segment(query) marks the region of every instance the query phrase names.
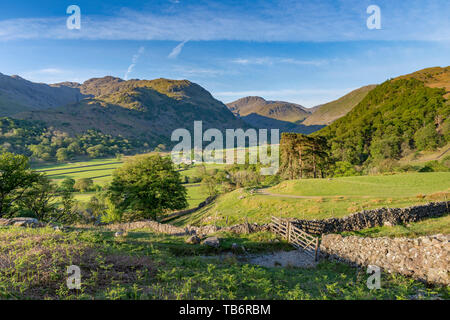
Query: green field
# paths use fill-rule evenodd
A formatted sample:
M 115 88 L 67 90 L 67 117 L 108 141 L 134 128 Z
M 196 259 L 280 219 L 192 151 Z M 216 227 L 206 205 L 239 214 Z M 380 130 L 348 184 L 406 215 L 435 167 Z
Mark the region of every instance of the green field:
M 39 166 L 34 168 L 36 170 L 44 173 L 51 178 L 54 182 L 59 184 L 66 178 L 78 179 L 85 178 L 89 178 L 93 179 L 94 183 L 99 185 L 104 186 L 111 182 L 112 178 L 112 174 L 115 169 L 120 167 L 124 162 L 111 157 L 110 159 L 95 159 L 88 161 L 78 162 L 63 164 Z M 208 197 L 205 190 L 198 184 L 186 184 L 188 195 L 188 200 L 189 208 L 196 207 Z M 75 193 L 75 199 L 82 202 L 87 202 L 96 193 L 90 192 L 84 193 Z M 179 171 L 182 177 L 186 176 L 191 177 L 197 175 L 197 168 L 194 167 L 187 170 Z M 224 167 L 223 165 L 211 164 L 204 164 L 209 169 Z
M 94 180 L 94 184 L 105 185 L 111 181 L 112 172 L 123 164 L 123 162 L 113 158 L 111 159 L 95 159 L 88 161 L 54 165 L 42 166 L 34 168 L 36 170 L 44 173 L 51 178 L 54 182 L 59 183 L 66 178 L 78 179 L 85 178 L 90 178 Z
M 433 172 L 429 173 L 411 173 L 387 175 L 346 177 L 330 179 L 312 179 L 285 181 L 267 191 L 278 194 L 301 196 L 321 196 L 328 197 L 337 196 L 354 197 L 387 198 L 410 197 L 420 194 L 428 194 L 442 191 L 446 191 L 450 189 L 450 172 Z
M 220 196 L 216 202 L 197 212 L 180 218 L 174 222 L 178 225 L 191 224 L 195 225 L 216 224 L 220 226 L 242 223 L 248 219 L 249 222 L 268 223 L 273 215 L 289 218 L 312 219 L 322 219 L 334 217 L 341 217 L 365 209 L 371 209 L 383 207 L 405 207 L 417 204 L 423 204 L 433 201 L 444 201 L 446 197 L 450 198 L 449 190 L 450 186 L 450 173 L 413 173 L 387 176 L 368 176 L 337 178 L 331 180 L 325 179 L 312 179 L 285 181 L 274 187 L 263 191 L 273 195 L 253 193 L 241 189 Z
M 366 237 L 403 237 L 414 238 L 422 236 L 438 234 L 450 234 L 450 215 L 446 215 L 441 217 L 427 219 L 422 221 L 411 223 L 407 225 L 386 226 L 370 228 L 353 232 L 344 232 L 343 235 L 354 235 Z

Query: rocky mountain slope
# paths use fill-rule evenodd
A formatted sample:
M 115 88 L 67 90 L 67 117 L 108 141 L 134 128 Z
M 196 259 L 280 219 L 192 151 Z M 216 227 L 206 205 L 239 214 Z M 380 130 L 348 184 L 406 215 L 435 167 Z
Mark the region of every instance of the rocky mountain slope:
M 213 98 L 211 94 L 200 86 L 187 80 L 178 81 L 165 79 L 124 81 L 113 76 L 89 80 L 82 84 L 70 83 L 55 84 L 52 88 L 60 88 L 76 90 L 82 95 L 88 97 L 78 102 L 56 108 L 24 112 L 14 115 L 14 118 L 31 121 L 39 121 L 67 133 L 74 135 L 93 129 L 99 130 L 103 133 L 118 136 L 137 138 L 154 144 L 159 143 L 167 143 L 170 139 L 172 131 L 178 128 L 192 129 L 194 121 L 203 121 L 204 128 L 217 128 L 221 130 L 231 128 L 245 128 L 249 126 L 233 115 L 224 104 Z
M 56 87 L 50 85 L 39 83 L 34 83 L 26 80 L 18 76 L 8 76 L 0 73 L 0 116 L 10 116 L 19 112 L 35 110 L 42 110 L 57 107 L 71 103 L 76 103 L 86 97 L 76 88 L 63 85 Z
M 260 97 L 251 96 L 249 97 L 245 97 L 233 102 L 227 104 L 227 107 L 236 115 L 243 117 L 254 113 L 265 117 L 283 121 L 294 122 L 300 123 L 312 113 L 307 109 L 300 105 L 294 103 L 279 101 L 268 101 Z

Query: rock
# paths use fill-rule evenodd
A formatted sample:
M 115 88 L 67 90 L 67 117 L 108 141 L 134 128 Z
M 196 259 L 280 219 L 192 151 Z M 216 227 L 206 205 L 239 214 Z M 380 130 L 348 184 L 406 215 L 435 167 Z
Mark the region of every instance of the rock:
M 210 237 L 206 239 L 201 243 L 204 245 L 212 247 L 217 248 L 220 246 L 220 242 L 219 238 L 215 237 Z
M 187 238 L 185 242 L 189 244 L 198 244 L 202 241 L 201 240 L 198 236 L 194 235 L 192 236 L 188 238 Z
M 30 227 L 32 228 L 41 227 L 42 225 L 37 219 L 33 218 L 11 218 L 13 219 L 9 219 L 9 221 L 8 225 L 23 227 Z
M 125 233 L 122 231 L 118 231 L 113 235 L 116 237 L 120 237 L 124 236 Z

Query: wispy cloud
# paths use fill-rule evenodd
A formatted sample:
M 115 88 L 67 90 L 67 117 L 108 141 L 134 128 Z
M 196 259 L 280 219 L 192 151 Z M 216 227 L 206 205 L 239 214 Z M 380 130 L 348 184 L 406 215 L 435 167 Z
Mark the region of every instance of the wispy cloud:
M 241 58 L 233 59 L 232 62 L 237 64 L 244 65 L 271 65 L 283 63 L 281 64 L 307 65 L 320 66 L 327 64 L 329 62 L 326 60 L 302 60 L 290 58 L 265 57 L 264 57 L 260 57 L 256 58 Z
M 189 40 L 186 40 L 182 42 L 175 47 L 168 56 L 168 58 L 174 59 L 178 57 L 178 56 L 181 52 L 184 46 L 188 41 Z
M 189 38 L 193 41 L 217 40 L 264 41 L 340 41 L 363 40 L 450 40 L 450 20 L 448 16 L 450 5 L 449 0 L 406 1 L 376 0 L 382 11 L 382 30 L 368 30 L 366 26 L 368 0 L 345 0 L 336 5 L 335 1 L 309 1 L 286 0 L 277 2 L 252 1 L 241 6 L 234 6 L 224 2 L 213 5 L 203 4 L 178 4 L 169 11 L 140 12 L 128 9 L 119 10 L 115 16 L 91 16 L 85 13 L 82 17 L 82 30 L 69 30 L 65 27 L 66 17 L 56 18 L 29 18 L 11 19 L 0 21 L 0 40 L 31 39 L 150 40 L 165 40 L 184 41 Z
M 55 67 L 50 67 L 46 68 L 21 72 L 18 74 L 23 78 L 30 81 L 50 84 L 68 81 L 77 82 L 81 83 L 90 78 L 104 76 L 105 72 L 104 70 L 82 69 L 67 69 Z
M 140 47 L 137 53 L 133 55 L 132 60 L 132 62 L 128 68 L 126 73 L 125 74 L 124 79 L 127 80 L 128 80 L 130 74 L 131 74 L 135 67 L 140 57 L 144 52 L 145 51 L 144 47 Z

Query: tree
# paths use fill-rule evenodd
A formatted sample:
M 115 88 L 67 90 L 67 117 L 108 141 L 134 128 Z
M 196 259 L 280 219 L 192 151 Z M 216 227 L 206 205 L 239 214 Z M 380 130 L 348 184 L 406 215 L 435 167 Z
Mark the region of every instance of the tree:
M 93 186 L 93 180 L 89 178 L 81 178 L 83 179 L 78 179 L 75 183 L 73 187 L 75 190 L 79 190 L 81 192 L 85 192 L 90 190 Z
M 56 190 L 56 186 L 50 181 L 50 179 L 43 175 L 41 175 L 36 182 L 33 183 L 31 187 L 26 190 L 22 198 L 18 202 L 20 207 L 25 208 L 33 213 L 38 220 L 47 221 L 52 214 L 56 209 L 56 204 L 51 202 L 53 201 Z
M 133 213 L 134 218 L 147 218 L 156 219 L 158 213 L 168 209 L 175 210 L 182 209 L 187 206 L 186 195 L 186 190 L 181 181 L 180 174 L 176 171 L 170 158 L 162 158 L 159 154 L 137 157 L 120 168 L 116 169 L 113 174 L 113 180 L 109 189 L 109 195 L 112 201 L 116 204 L 117 208 L 123 211 L 128 211 Z
M 324 177 L 328 169 L 329 163 L 329 150 L 326 138 L 318 136 L 314 137 L 295 133 L 283 133 L 280 143 L 281 162 L 280 171 L 280 175 L 288 179 L 305 178 L 311 176 L 316 179 L 319 176 Z
M 71 178 L 65 178 L 61 183 L 61 189 L 63 190 L 67 190 L 71 192 L 75 191 L 74 190 L 75 180 Z
M 435 126 L 432 122 L 426 126 L 421 128 L 416 132 L 414 136 L 416 145 L 419 150 L 432 150 L 436 149 L 439 145 L 440 141 L 440 136 L 439 136 Z
M 40 174 L 30 169 L 29 165 L 29 161 L 27 157 L 22 155 L 15 155 L 11 153 L 4 153 L 0 155 L 0 217 L 7 216 L 14 214 L 18 209 L 17 202 L 23 199 L 26 189 L 34 183 L 40 180 Z
M 69 153 L 67 149 L 65 148 L 59 148 L 56 153 L 56 155 L 57 161 L 62 162 L 69 160 Z
M 209 197 L 216 196 L 218 192 L 218 184 L 214 176 L 206 175 L 202 180 L 202 185 L 203 187 L 206 191 Z
M 72 223 L 76 222 L 78 218 L 77 211 L 77 203 L 74 199 L 73 193 L 68 190 L 62 190 L 60 194 L 61 199 L 60 208 L 52 212 L 47 219 L 53 221 L 63 223 Z

